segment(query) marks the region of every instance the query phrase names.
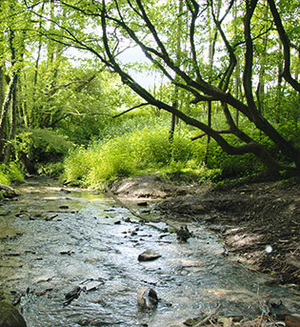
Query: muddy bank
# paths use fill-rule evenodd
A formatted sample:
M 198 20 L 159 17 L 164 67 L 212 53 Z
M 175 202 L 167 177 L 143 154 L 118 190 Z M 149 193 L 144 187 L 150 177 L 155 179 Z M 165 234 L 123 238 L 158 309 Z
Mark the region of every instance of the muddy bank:
M 293 283 L 300 286 L 300 187 L 299 178 L 281 181 L 247 183 L 217 186 L 207 185 L 203 186 L 177 186 L 170 182 L 164 182 L 157 176 L 146 175 L 137 177 L 117 183 L 113 186 L 113 191 L 120 196 L 156 199 L 155 208 L 172 218 L 187 221 L 195 220 L 204 223 L 219 234 L 224 240 L 228 253 L 237 255 L 237 260 L 251 262 L 255 269 L 272 275 L 278 283 Z
M 145 175 L 137 176 L 119 181 L 115 181 L 112 186 L 111 191 L 122 196 L 126 196 L 132 198 L 143 198 L 154 199 L 158 200 L 170 198 L 191 194 L 195 194 L 199 192 L 199 187 L 196 185 L 177 185 L 169 181 L 162 180 L 159 175 L 151 174 Z

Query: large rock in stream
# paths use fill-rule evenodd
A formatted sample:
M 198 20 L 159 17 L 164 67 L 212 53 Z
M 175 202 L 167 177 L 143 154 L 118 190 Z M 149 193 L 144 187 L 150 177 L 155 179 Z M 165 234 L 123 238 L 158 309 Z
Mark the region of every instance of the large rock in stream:
M 27 327 L 26 323 L 23 317 L 19 312 L 12 304 L 5 300 L 1 300 L 3 301 L 0 301 L 0 327 Z
M 160 254 L 153 250 L 149 250 L 151 249 L 144 251 L 143 253 L 139 254 L 138 259 L 138 261 L 150 261 L 160 258 L 161 256 Z

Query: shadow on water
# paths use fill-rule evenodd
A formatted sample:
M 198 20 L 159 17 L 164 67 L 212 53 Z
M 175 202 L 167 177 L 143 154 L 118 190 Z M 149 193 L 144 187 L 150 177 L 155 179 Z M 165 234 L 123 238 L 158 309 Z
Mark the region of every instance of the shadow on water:
M 13 201 L 4 201 L 0 207 L 0 282 L 1 292 L 10 300 L 18 293 L 23 293 L 19 307 L 30 327 L 45 326 L 170 326 L 214 309 L 217 303 L 222 303 L 223 314 L 252 315 L 260 313 L 257 299 L 269 294 L 275 300 L 281 299 L 293 311 L 298 310 L 299 294 L 289 288 L 269 287 L 270 278 L 249 270 L 227 257 L 223 257 L 223 246 L 218 240 L 218 236 L 208 231 L 202 225 L 190 224 L 189 228 L 194 231 L 195 236 L 186 243 L 178 243 L 175 234 L 163 231 L 167 227 L 164 223 L 140 224 L 126 209 L 118 207 L 109 199 L 103 195 L 74 189 L 63 189 L 55 184 L 43 181 L 30 181 L 19 187 L 20 197 Z M 145 285 L 155 289 L 160 301 L 155 309 L 141 310 L 137 304 L 137 291 Z M 138 255 L 147 249 L 152 249 L 160 253 L 161 257 L 155 261 L 138 262 Z M 82 290 L 79 297 L 66 304 L 65 294 L 79 285 Z

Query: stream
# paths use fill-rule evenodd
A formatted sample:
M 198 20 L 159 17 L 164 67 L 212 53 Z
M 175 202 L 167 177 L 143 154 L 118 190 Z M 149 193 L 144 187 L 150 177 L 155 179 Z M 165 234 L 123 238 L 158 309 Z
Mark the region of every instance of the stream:
M 293 313 L 300 312 L 300 293 L 288 287 L 271 286 L 271 277 L 260 274 L 239 263 L 230 256 L 223 256 L 224 248 L 217 235 L 207 230 L 203 224 L 189 223 L 188 228 L 196 235 L 185 243 L 180 243 L 174 234 L 165 230 L 169 227 L 161 222 L 142 225 L 127 209 L 117 206 L 113 200 L 104 195 L 78 189 L 62 188 L 58 183 L 44 179 L 30 179 L 16 188 L 20 196 L 14 199 L 2 201 L 0 205 L 0 293 L 11 301 L 17 293 L 24 293 L 18 306 L 29 327 L 124 326 L 153 326 L 165 327 L 182 323 L 188 318 L 200 316 L 214 310 L 218 303 L 222 304 L 221 313 L 225 315 L 252 315 L 261 314 L 257 300 L 267 296 L 274 300 L 281 300 Z M 145 285 L 155 290 L 159 299 L 157 306 L 151 309 L 141 309 L 137 303 L 137 293 Z M 150 248 L 162 256 L 154 261 L 138 262 L 139 254 Z M 77 286 L 84 288 L 78 298 L 66 304 L 65 294 Z M 159 218 L 159 213 L 147 213 L 154 218 Z

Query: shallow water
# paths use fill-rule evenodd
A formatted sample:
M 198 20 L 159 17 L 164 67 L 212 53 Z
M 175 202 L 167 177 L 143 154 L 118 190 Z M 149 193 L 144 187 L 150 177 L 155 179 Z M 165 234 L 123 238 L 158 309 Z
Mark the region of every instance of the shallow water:
M 189 229 L 193 230 L 195 236 L 186 243 L 178 243 L 175 234 L 163 232 L 168 226 L 162 223 L 140 224 L 126 209 L 118 207 L 110 198 L 75 189 L 68 191 L 47 180 L 31 180 L 17 188 L 22 195 L 15 200 L 4 201 L 0 207 L 0 227 L 2 238 L 0 242 L 0 290 L 11 300 L 15 291 L 25 293 L 19 306 L 29 327 L 96 326 L 169 326 L 182 322 L 186 319 L 210 312 L 221 302 L 223 314 L 247 314 L 252 315 L 260 313 L 257 300 L 268 294 L 275 300 L 281 299 L 286 306 L 294 312 L 299 311 L 300 294 L 288 288 L 273 287 L 267 286 L 271 278 L 249 270 L 223 255 L 223 246 L 218 240 L 218 236 L 206 230 L 204 225 L 190 224 Z M 159 298 L 157 308 L 142 310 L 137 304 L 137 291 L 144 286 L 149 286 L 155 290 Z M 138 262 L 138 255 L 146 249 L 153 249 L 161 254 L 161 258 L 151 262 Z M 86 287 L 88 291 L 82 291 L 79 297 L 66 306 L 65 294 L 76 286 Z

